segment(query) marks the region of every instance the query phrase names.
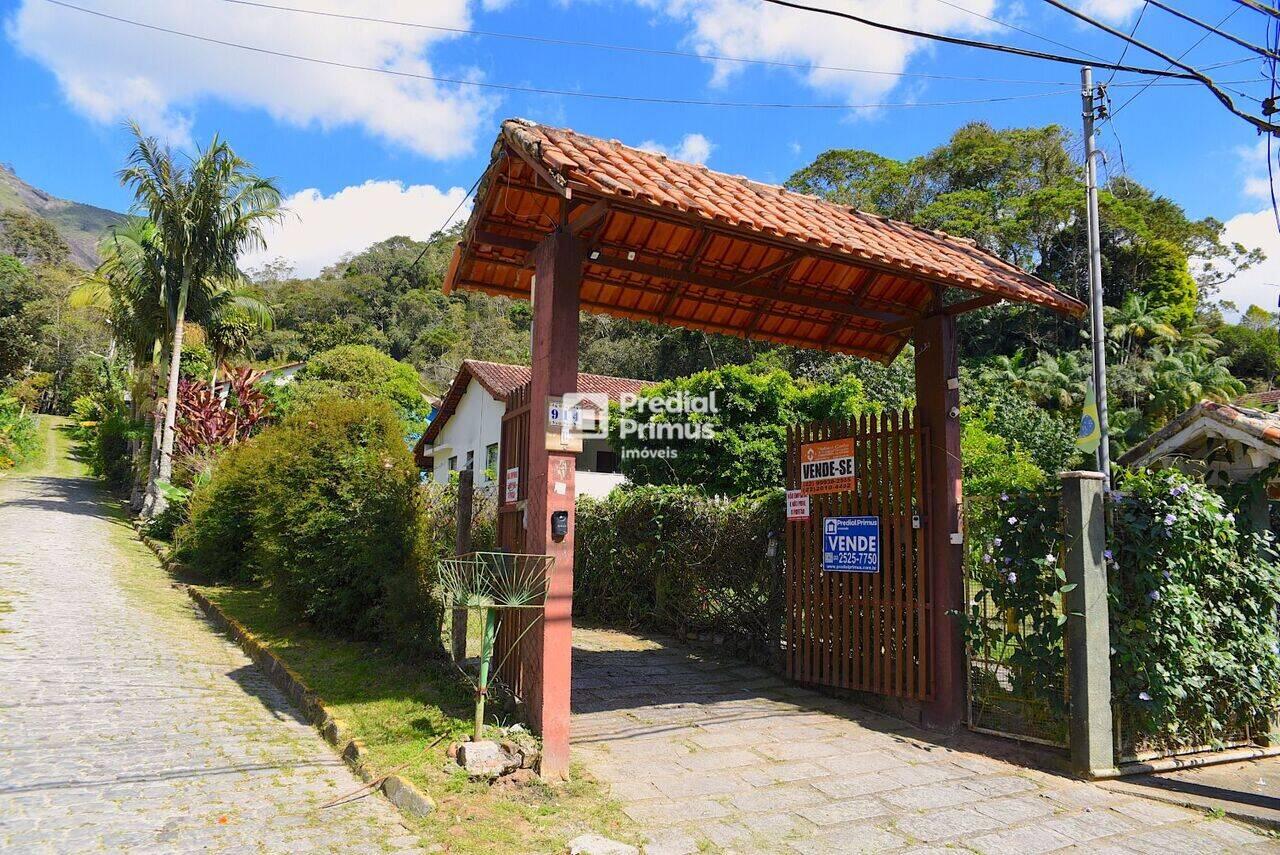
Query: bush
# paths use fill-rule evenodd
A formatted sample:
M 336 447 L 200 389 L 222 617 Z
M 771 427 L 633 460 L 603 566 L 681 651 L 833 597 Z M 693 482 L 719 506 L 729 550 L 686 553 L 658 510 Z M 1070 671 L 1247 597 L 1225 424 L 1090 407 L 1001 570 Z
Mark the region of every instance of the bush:
M 1159 744 L 1197 744 L 1237 734 L 1248 724 L 1265 732 L 1270 718 L 1280 709 L 1280 649 L 1276 619 L 1280 598 L 1280 565 L 1276 562 L 1269 535 L 1242 534 L 1220 495 L 1175 470 L 1128 472 L 1119 479 L 1112 512 L 1110 540 L 1113 559 L 1110 578 L 1113 697 L 1123 732 L 1129 738 L 1144 737 Z
M 0 394 L 0 470 L 8 469 L 33 457 L 40 448 L 40 436 L 34 419 L 15 398 Z
M 783 507 L 781 491 L 771 491 L 730 500 L 708 498 L 691 487 L 621 487 L 602 500 L 580 497 L 576 514 L 575 613 L 587 621 L 681 632 L 722 634 L 736 649 L 767 662 L 777 649 L 783 609 L 781 578 Z M 779 539 L 777 557 L 766 556 L 769 532 L 774 531 Z
M 384 638 L 429 649 L 439 646 L 440 610 L 431 597 L 435 566 L 420 537 L 418 474 L 403 440 L 399 416 L 385 400 L 323 398 L 246 442 L 230 449 L 217 462 L 208 485 L 198 486 L 190 502 L 190 519 L 178 532 L 178 558 L 222 581 L 266 578 L 283 605 L 323 631 L 351 638 Z
M 377 349 L 366 345 L 342 345 L 323 352 L 310 359 L 297 374 L 287 397 L 293 406 L 303 406 L 325 397 L 372 397 L 389 401 L 409 425 L 418 425 L 426 421 L 430 408 L 423 394 L 418 374 L 412 366 L 395 360 Z

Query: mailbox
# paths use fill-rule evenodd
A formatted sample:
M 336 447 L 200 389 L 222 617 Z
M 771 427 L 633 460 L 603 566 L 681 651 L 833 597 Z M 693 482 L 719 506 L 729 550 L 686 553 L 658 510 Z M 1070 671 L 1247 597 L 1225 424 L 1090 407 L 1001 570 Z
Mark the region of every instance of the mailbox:
M 554 539 L 561 540 L 568 535 L 568 512 L 564 510 L 561 510 L 552 512 L 551 520 L 552 535 Z

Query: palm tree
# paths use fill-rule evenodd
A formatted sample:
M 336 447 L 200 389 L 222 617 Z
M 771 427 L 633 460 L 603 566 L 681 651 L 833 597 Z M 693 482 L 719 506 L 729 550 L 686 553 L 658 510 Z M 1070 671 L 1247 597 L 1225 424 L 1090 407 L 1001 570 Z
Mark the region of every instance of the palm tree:
M 120 176 L 121 183 L 133 191 L 137 208 L 145 212 L 156 228 L 162 259 L 163 297 L 171 324 L 164 423 L 157 476 L 149 484 L 144 516 L 153 516 L 164 508 L 164 500 L 156 487 L 156 481 L 169 481 L 171 474 L 181 349 L 189 307 L 196 317 L 209 317 L 217 283 L 240 278 L 236 260 L 241 250 L 266 248 L 262 230 L 267 223 L 280 218 L 280 193 L 271 180 L 253 174 L 249 163 L 238 157 L 227 143 L 216 136 L 208 148 L 197 153 L 188 166 L 178 163 L 169 147 L 162 147 L 154 137 L 145 137 L 135 122 L 129 124 L 136 143 Z
M 1012 357 L 1003 355 L 994 357 L 982 368 L 980 375 L 982 380 L 1016 390 L 1023 390 L 1028 384 L 1028 368 L 1025 363 L 1025 353 L 1019 349 Z
M 1149 340 L 1170 342 L 1177 341 L 1179 333 L 1164 320 L 1162 309 L 1152 307 L 1146 294 L 1128 293 L 1120 307 L 1104 307 L 1104 321 L 1108 328 L 1107 335 L 1121 346 L 1121 362 L 1126 362 L 1136 351 L 1138 345 L 1150 343 Z
M 246 352 L 253 335 L 258 330 L 270 331 L 273 327 L 274 317 L 270 307 L 242 290 L 237 283 L 228 283 L 224 288 L 216 293 L 210 303 L 210 315 L 203 322 L 207 342 L 213 354 L 213 369 L 211 383 L 216 385 L 220 366 L 231 356 Z
M 1153 412 L 1162 423 L 1185 409 L 1202 400 L 1224 402 L 1229 401 L 1243 393 L 1246 386 L 1230 374 L 1227 357 L 1207 358 L 1193 351 L 1179 351 L 1162 356 L 1156 363 L 1154 369 Z
M 1060 411 L 1068 411 L 1079 406 L 1083 400 L 1085 383 L 1089 373 L 1089 366 L 1082 361 L 1079 353 L 1070 351 L 1055 355 L 1042 350 L 1034 364 L 1027 372 L 1028 385 L 1037 401 Z

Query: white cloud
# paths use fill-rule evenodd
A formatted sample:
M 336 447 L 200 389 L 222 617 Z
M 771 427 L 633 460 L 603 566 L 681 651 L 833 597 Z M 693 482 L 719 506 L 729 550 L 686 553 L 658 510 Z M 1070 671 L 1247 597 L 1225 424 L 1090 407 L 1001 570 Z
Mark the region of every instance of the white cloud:
M 707 137 L 699 133 L 689 133 L 684 135 L 679 144 L 674 147 L 665 146 L 652 140 L 645 141 L 637 147 L 643 150 L 665 155 L 677 160 L 698 164 L 705 164 L 716 147 Z
M 302 127 L 360 126 L 378 138 L 430 157 L 442 158 L 466 154 L 495 103 L 469 88 L 266 55 L 132 26 L 37 0 L 26 0 L 6 24 L 9 37 L 22 51 L 51 69 L 72 106 L 96 122 L 114 123 L 133 116 L 148 131 L 179 145 L 189 145 L 194 112 L 202 100 L 215 99 L 235 107 L 262 109 L 280 122 Z M 160 27 L 277 51 L 414 74 L 475 78 L 476 70 L 435 69 L 427 57 L 430 45 L 451 36 L 432 30 L 362 23 L 205 0 L 96 0 L 93 9 Z M 378 6 L 379 17 L 457 27 L 469 25 L 468 0 L 387 0 Z M 306 7 L 341 13 L 368 11 L 362 0 L 313 0 Z
M 1128 20 L 1143 4 L 1144 0 L 1084 0 L 1076 4 L 1081 12 L 1112 24 Z
M 931 49 L 926 40 L 903 36 L 835 17 L 762 4 L 755 0 L 636 0 L 643 5 L 652 6 L 689 25 L 688 41 L 698 53 L 802 64 L 809 67 L 803 78 L 811 88 L 834 95 L 851 104 L 864 103 L 891 90 L 901 79 L 890 74 L 857 74 L 815 67 L 852 67 L 890 73 L 902 72 L 913 54 Z M 852 5 L 843 0 L 811 0 L 811 5 L 852 12 L 873 20 L 942 33 L 984 33 L 998 26 L 963 10 L 931 0 L 868 0 Z M 747 69 L 744 63 L 714 62 L 713 83 L 724 84 Z M 994 15 L 997 0 L 958 0 L 957 5 L 983 15 Z
M 1224 242 L 1242 244 L 1246 249 L 1261 248 L 1267 257 L 1265 261 L 1248 270 L 1221 286 L 1217 299 L 1233 301 L 1241 312 L 1255 304 L 1269 311 L 1276 312 L 1280 289 L 1280 236 L 1274 212 L 1269 207 L 1264 210 L 1237 215 L 1226 222 L 1223 238 Z
M 395 235 L 405 235 L 422 241 L 440 227 L 467 193 L 462 187 L 456 187 L 443 191 L 432 185 L 404 185 L 398 181 L 370 181 L 325 196 L 315 189 L 302 190 L 287 197 L 283 202 L 289 212 L 281 222 L 270 227 L 266 234 L 267 250 L 241 257 L 240 266 L 247 270 L 280 258 L 288 260 L 298 276 L 313 276 L 346 253 L 357 252 L 376 242 Z M 466 218 L 470 210 L 464 205 L 458 212 L 456 219 Z

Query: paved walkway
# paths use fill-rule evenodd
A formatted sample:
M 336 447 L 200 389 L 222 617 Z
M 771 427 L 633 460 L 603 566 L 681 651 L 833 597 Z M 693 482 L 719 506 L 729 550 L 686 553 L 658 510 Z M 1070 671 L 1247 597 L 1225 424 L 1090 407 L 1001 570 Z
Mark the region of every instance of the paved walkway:
M 1020 751 L 966 733 L 946 740 L 851 705 L 787 685 L 760 669 L 717 661 L 676 644 L 614 632 L 575 630 L 573 740 L 577 757 L 626 804 L 625 810 L 651 837 L 648 855 L 698 852 L 700 846 L 738 852 L 797 852 L 824 855 L 851 852 L 952 852 L 966 848 L 987 855 L 1025 855 L 1053 851 L 1176 853 L 1280 852 L 1280 843 L 1249 827 L 1173 806 L 1119 794 L 1016 764 Z
M 416 847 L 417 842 L 388 803 L 376 795 L 339 807 L 320 809 L 322 803 L 359 788 L 360 782 L 236 647 L 215 633 L 197 615 L 185 594 L 171 587 L 148 551 L 130 538 L 126 523 L 106 513 L 94 484 L 50 468 L 43 475 L 0 479 L 0 784 L 0 851 L 48 852 L 123 851 L 170 852 L 379 852 Z

